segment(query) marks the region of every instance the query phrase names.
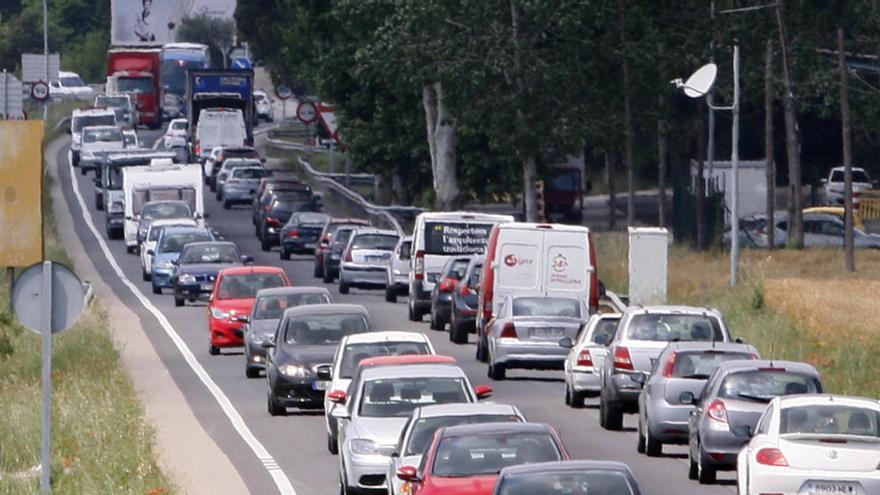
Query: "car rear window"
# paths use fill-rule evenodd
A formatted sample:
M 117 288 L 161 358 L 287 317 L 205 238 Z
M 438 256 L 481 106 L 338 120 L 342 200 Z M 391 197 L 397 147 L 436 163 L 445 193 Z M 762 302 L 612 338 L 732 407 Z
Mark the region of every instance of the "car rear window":
M 283 316 L 283 312 L 289 308 L 303 305 L 320 304 L 328 304 L 332 302 L 330 298 L 326 293 L 321 292 L 303 293 L 272 295 L 261 296 L 256 303 L 254 319 L 258 320 L 269 319 L 279 319 Z
M 470 396 L 465 392 L 465 383 L 462 378 L 450 377 L 407 377 L 401 378 L 378 379 L 367 381 L 364 385 L 360 403 L 359 414 L 366 417 L 408 417 L 413 409 L 417 407 L 434 404 L 471 402 Z
M 590 495 L 594 494 L 603 495 L 632 495 L 634 491 L 628 477 L 621 472 L 608 470 L 599 470 L 557 471 L 553 471 L 532 473 L 505 478 L 496 493 L 500 495 Z
M 223 276 L 219 289 L 217 299 L 253 298 L 259 290 L 268 288 L 281 287 L 286 285 L 284 278 L 280 273 L 251 273 L 247 274 L 232 274 Z
M 359 234 L 352 239 L 351 248 L 354 249 L 362 249 L 377 250 L 392 251 L 395 247 L 400 237 L 390 235 L 370 234 Z
M 352 378 L 356 370 L 358 365 L 362 360 L 374 357 L 387 356 L 410 355 L 425 355 L 431 353 L 425 342 L 415 342 L 411 341 L 401 342 L 393 342 L 385 341 L 383 342 L 378 342 L 351 344 L 346 345 L 342 352 L 341 365 L 339 374 L 341 378 L 348 379 Z
M 634 340 L 653 341 L 724 341 L 724 336 L 719 322 L 715 317 L 706 315 L 674 314 L 641 314 L 633 317 L 627 328 L 627 337 Z
M 259 168 L 240 168 L 233 170 L 232 177 L 240 179 L 258 179 L 264 177 L 266 174 L 266 170 Z
M 718 393 L 720 397 L 736 399 L 745 399 L 763 402 L 769 402 L 773 397 L 789 395 L 822 393 L 822 386 L 814 376 L 791 372 L 771 370 L 750 370 L 732 373 L 724 378 Z
M 224 244 L 210 244 L 206 245 L 195 245 L 185 247 L 180 257 L 181 264 L 203 264 L 220 263 L 222 264 L 235 263 L 240 260 L 238 250 L 234 245 Z
M 606 342 L 605 337 L 613 337 L 618 327 L 619 319 L 615 318 L 603 318 L 597 323 L 590 340 L 594 343 Z
M 444 276 L 453 278 L 456 280 L 461 280 L 465 275 L 470 261 L 466 258 L 461 259 L 457 259 L 450 261 L 444 274 Z
M 305 345 L 325 345 L 338 343 L 345 336 L 368 331 L 369 327 L 363 315 L 359 314 L 329 314 L 325 315 L 303 315 L 287 321 L 285 328 L 284 339 L 286 344 Z
M 424 230 L 425 242 L 425 254 L 436 255 L 484 254 L 488 236 L 494 224 L 488 223 L 444 222 L 425 222 Z
M 467 283 L 469 287 L 473 288 L 478 286 L 482 269 L 483 267 L 483 263 L 478 263 L 473 266 L 472 271 L 469 278 Z
M 466 477 L 482 475 L 496 475 L 505 467 L 516 465 L 556 461 L 561 460 L 561 455 L 552 437 L 545 433 L 516 433 L 506 434 L 456 436 L 443 438 L 437 448 L 433 469 L 433 475 L 443 477 Z
M 163 236 L 158 251 L 161 252 L 180 252 L 186 244 L 194 242 L 211 241 L 213 239 L 210 233 L 206 231 L 193 231 L 195 232 L 175 233 Z
M 421 455 L 432 439 L 436 431 L 440 428 L 469 424 L 495 423 L 506 422 L 521 422 L 520 418 L 513 414 L 481 414 L 468 416 L 462 415 L 421 418 L 414 423 L 409 439 L 409 445 L 406 446 L 404 456 Z
M 513 300 L 513 316 L 537 316 L 578 318 L 581 316 L 580 311 L 580 304 L 576 299 L 566 298 L 530 297 L 528 298 L 517 298 Z
M 673 376 L 677 378 L 708 379 L 717 366 L 723 362 L 732 360 L 751 359 L 756 358 L 752 354 L 744 352 L 695 351 L 688 352 L 676 352 L 674 357 Z
M 874 409 L 832 404 L 825 404 L 821 405 L 808 405 L 785 408 L 781 410 L 780 434 L 791 434 L 852 435 L 876 438 L 880 437 L 880 413 Z

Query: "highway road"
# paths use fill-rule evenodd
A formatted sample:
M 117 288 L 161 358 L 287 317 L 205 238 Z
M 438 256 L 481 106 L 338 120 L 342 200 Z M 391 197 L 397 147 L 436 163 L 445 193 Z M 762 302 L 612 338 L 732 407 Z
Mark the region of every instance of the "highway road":
M 264 379 L 247 379 L 244 374 L 244 358 L 240 352 L 225 351 L 221 356 L 208 355 L 207 309 L 204 302 L 175 309 L 171 295 L 152 295 L 149 284 L 142 281 L 138 257 L 126 253 L 123 242 L 106 240 L 103 227 L 104 213 L 94 210 L 92 175 L 72 174 L 66 159 L 66 144 L 56 155 L 47 157 L 51 166 L 57 166 L 66 203 L 55 208 L 69 208 L 73 215 L 77 234 L 106 284 L 140 317 L 141 328 L 130 328 L 131 332 L 145 332 L 200 423 L 230 459 L 253 494 L 287 493 L 325 495 L 339 493 L 337 459 L 327 452 L 323 412 L 292 410 L 287 417 L 271 417 L 266 411 L 266 387 Z M 474 359 L 475 344 L 456 346 L 450 343 L 445 333 L 430 330 L 427 323 L 411 323 L 406 318 L 406 297 L 394 305 L 385 302 L 382 291 L 352 290 L 350 295 L 340 295 L 335 286 L 329 287 L 337 302 L 364 304 L 380 329 L 422 332 L 430 336 L 438 353 L 455 356 L 474 384 L 489 383 L 496 389 L 492 401 L 516 404 L 531 421 L 546 422 L 557 429 L 574 458 L 625 461 L 634 471 L 645 495 L 729 494 L 735 491 L 733 473 L 721 473 L 721 486 L 702 487 L 686 478 L 686 456 L 684 447 L 665 447 L 666 456 L 654 460 L 636 453 L 635 416 L 627 416 L 623 432 L 606 432 L 599 427 L 596 402 L 588 400 L 588 408 L 577 410 L 564 407 L 562 373 L 511 370 L 506 381 L 494 383 L 486 377 L 486 367 Z M 206 195 L 208 222 L 226 239 L 237 243 L 242 253 L 254 256 L 256 264 L 282 265 L 297 286 L 324 285 L 312 276 L 311 256 L 295 256 L 291 261 L 281 261 L 277 252 L 263 253 L 254 235 L 248 207 L 226 211 L 210 196 Z M 141 138 L 149 146 L 160 135 L 156 132 L 141 132 Z

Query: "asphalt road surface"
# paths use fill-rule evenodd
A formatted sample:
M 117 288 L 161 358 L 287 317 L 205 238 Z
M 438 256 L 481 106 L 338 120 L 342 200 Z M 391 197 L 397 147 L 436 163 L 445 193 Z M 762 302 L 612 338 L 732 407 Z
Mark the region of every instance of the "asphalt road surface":
M 207 311 L 205 302 L 174 308 L 172 295 L 152 295 L 149 284 L 142 281 L 138 257 L 126 253 L 123 241 L 106 241 L 103 212 L 94 211 L 92 175 L 71 174 L 64 146 L 56 156 L 49 156 L 50 166 L 57 166 L 66 203 L 73 215 L 77 233 L 104 280 L 125 304 L 140 317 L 141 327 L 130 330 L 145 332 L 201 424 L 235 465 L 252 494 L 289 493 L 320 495 L 339 494 L 338 459 L 327 452 L 323 412 L 291 410 L 287 417 L 271 417 L 266 410 L 266 380 L 245 378 L 243 353 L 226 349 L 221 356 L 208 355 Z M 558 430 L 573 458 L 623 461 L 632 468 L 645 495 L 731 494 L 734 490 L 734 473 L 720 473 L 721 485 L 705 487 L 687 479 L 686 448 L 665 446 L 665 457 L 653 459 L 636 453 L 635 416 L 627 416 L 624 432 L 607 432 L 598 426 L 597 401 L 588 400 L 586 409 L 576 410 L 564 406 L 562 372 L 510 370 L 506 382 L 493 382 L 486 377 L 486 366 L 474 360 L 474 337 L 469 345 L 451 345 L 445 333 L 430 330 L 427 323 L 408 322 L 405 296 L 396 304 L 385 303 L 382 291 L 352 290 L 350 295 L 340 295 L 335 286 L 329 288 L 338 302 L 362 304 L 367 308 L 379 329 L 421 332 L 429 334 L 438 353 L 455 356 L 474 384 L 489 383 L 496 389 L 492 401 L 516 404 L 531 421 L 548 423 Z M 248 206 L 224 211 L 211 195 L 205 195 L 209 223 L 227 240 L 236 242 L 243 254 L 253 255 L 256 263 L 282 266 L 297 286 L 324 285 L 312 276 L 312 258 L 298 255 L 289 261 L 281 261 L 277 251 L 263 253 L 254 235 Z M 143 131 L 140 138 L 150 146 L 160 133 Z

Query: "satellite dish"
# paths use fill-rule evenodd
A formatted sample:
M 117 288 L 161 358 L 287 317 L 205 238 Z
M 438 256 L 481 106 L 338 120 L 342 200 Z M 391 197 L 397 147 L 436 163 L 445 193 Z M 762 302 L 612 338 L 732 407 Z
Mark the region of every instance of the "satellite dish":
M 693 73 L 684 83 L 680 85 L 687 96 L 693 98 L 698 98 L 706 95 L 711 89 L 714 84 L 717 74 L 717 67 L 715 63 L 710 63 L 703 66 Z

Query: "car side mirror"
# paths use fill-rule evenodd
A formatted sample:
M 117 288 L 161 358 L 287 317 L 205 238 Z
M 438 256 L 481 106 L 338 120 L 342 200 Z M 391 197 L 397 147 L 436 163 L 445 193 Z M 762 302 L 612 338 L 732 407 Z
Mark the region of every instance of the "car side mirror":
M 572 339 L 568 337 L 563 337 L 565 338 L 560 339 L 558 343 L 559 346 L 563 348 L 570 349 L 574 346 L 574 343 Z
M 327 395 L 328 400 L 336 404 L 344 405 L 347 399 L 347 392 L 340 390 L 331 390 Z M 333 410 L 335 412 L 338 408 Z
M 399 468 L 396 474 L 399 480 L 407 482 L 418 482 L 419 480 L 418 472 L 416 468 L 412 466 L 404 466 Z
M 734 342 L 740 344 L 746 344 L 747 342 L 744 338 L 740 337 L 738 337 L 734 339 Z
M 738 425 L 734 426 L 732 431 L 735 437 L 745 439 L 751 438 L 753 435 L 750 425 Z
M 253 263 L 254 260 L 252 256 L 247 255 L 243 255 L 242 257 L 241 255 L 241 262 L 244 264 L 249 264 Z
M 679 403 L 689 405 L 694 405 L 697 403 L 697 399 L 693 393 L 688 391 L 682 392 L 679 396 Z
M 272 340 L 269 340 L 265 341 L 261 344 L 264 349 L 270 349 L 275 348 L 276 345 L 275 342 L 271 341 Z
M 820 180 L 820 184 L 823 185 L 827 184 L 828 181 L 827 178 L 823 178 L 821 179 Z
M 150 256 L 154 256 L 155 253 L 153 249 L 148 249 L 146 252 L 146 254 Z
M 489 397 L 493 394 L 494 390 L 492 386 L 486 385 L 477 385 L 474 390 L 478 400 L 481 400 Z
M 241 323 L 248 324 L 250 321 L 250 317 L 246 315 L 244 315 L 236 317 L 236 321 L 240 322 Z
M 638 384 L 643 387 L 645 384 L 647 380 L 648 375 L 644 373 L 633 373 L 629 375 L 631 381 Z
M 328 364 L 327 366 L 323 366 L 317 369 L 316 375 L 319 380 L 327 381 L 332 379 L 332 369 Z

